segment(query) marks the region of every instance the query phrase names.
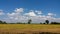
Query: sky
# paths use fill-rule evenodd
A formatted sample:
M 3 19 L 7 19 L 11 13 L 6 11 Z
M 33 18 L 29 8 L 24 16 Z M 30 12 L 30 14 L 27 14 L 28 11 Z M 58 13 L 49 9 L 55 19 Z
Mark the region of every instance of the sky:
M 31 19 L 33 23 L 38 23 L 46 21 L 44 20 L 49 20 L 51 22 L 55 22 L 53 21 L 60 22 L 59 19 L 60 21 L 60 0 L 0 0 L 0 20 L 8 22 L 28 22 L 29 19 Z

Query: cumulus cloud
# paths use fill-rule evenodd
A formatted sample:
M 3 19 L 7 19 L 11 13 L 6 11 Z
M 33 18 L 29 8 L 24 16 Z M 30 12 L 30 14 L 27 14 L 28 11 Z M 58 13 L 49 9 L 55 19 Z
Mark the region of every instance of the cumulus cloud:
M 25 15 L 30 16 L 36 16 L 36 14 L 32 11 L 28 13 L 23 14 Z
M 4 14 L 3 10 L 0 10 L 0 15 L 4 15 Z
M 7 13 L 8 16 L 14 16 L 16 14 L 14 13 Z
M 8 17 L 12 19 L 18 20 L 21 14 L 22 11 L 23 13 L 24 9 L 22 8 L 17 8 L 13 11 L 15 12 L 9 13 L 7 13 Z
M 57 18 L 53 17 L 57 14 L 52 13 L 48 13 L 47 15 L 41 15 L 43 14 L 42 11 L 36 10 L 29 10 L 29 12 L 28 13 L 24 13 L 22 15 L 22 12 L 24 12 L 25 9 L 21 8 L 17 8 L 13 11 L 15 12 L 9 13 L 7 13 L 7 17 L 3 20 L 7 22 L 26 22 L 26 24 L 28 20 L 31 19 L 33 23 L 38 23 L 46 21 L 44 20 L 49 20 L 51 22 L 52 21 L 60 22 L 59 19 L 60 21 L 60 18 Z M 5 13 L 1 10 L 0 9 L 0 15 L 3 15 L 1 13 Z
M 48 16 L 56 16 L 56 14 L 50 13 L 48 13 Z
M 24 9 L 22 8 L 17 8 L 14 10 L 16 13 L 20 13 L 24 11 Z
M 14 20 L 18 20 L 18 19 L 20 15 L 14 12 L 12 13 L 7 13 L 8 17 L 13 20 L 14 18 Z
M 38 14 L 42 14 L 42 11 L 35 10 L 36 13 Z

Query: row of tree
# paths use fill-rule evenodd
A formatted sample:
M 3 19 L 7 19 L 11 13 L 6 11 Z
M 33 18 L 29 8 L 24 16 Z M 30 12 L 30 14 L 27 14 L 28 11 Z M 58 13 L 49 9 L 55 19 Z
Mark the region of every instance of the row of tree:
M 0 19 L 0 24 L 8 24 L 4 21 L 1 21 Z
M 4 21 L 1 21 L 0 19 L 0 24 L 31 24 L 32 20 L 31 19 L 27 21 L 29 22 L 27 23 L 23 23 L 19 22 L 15 23 L 8 23 Z M 60 24 L 60 23 L 56 22 L 53 22 L 49 23 L 49 20 L 45 20 L 45 23 L 39 23 L 42 24 Z

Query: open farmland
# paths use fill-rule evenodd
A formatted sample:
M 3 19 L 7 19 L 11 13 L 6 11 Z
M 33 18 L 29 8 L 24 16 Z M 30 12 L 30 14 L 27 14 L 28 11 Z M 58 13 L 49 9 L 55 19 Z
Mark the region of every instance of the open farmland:
M 13 34 L 26 33 L 30 33 L 31 34 L 33 32 L 37 33 L 36 32 L 38 33 L 39 32 L 51 32 L 56 33 L 60 33 L 60 25 L 55 25 L 47 24 L 43 25 L 45 24 L 40 25 L 42 24 L 0 24 L 0 34 Z

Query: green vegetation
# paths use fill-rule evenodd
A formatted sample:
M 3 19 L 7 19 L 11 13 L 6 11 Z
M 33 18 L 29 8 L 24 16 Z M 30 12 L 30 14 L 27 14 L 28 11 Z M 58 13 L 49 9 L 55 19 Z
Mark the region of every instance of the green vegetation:
M 0 19 L 0 24 L 8 24 L 4 21 L 1 21 Z
M 32 22 L 31 18 L 30 21 L 29 19 L 27 23 L 18 22 L 16 23 L 8 23 L 4 21 L 1 21 L 0 19 L 0 24 L 33 24 L 30 22 Z M 49 20 L 45 20 L 45 23 L 40 23 L 41 24 L 60 24 L 59 22 L 53 22 L 49 23 Z M 34 22 L 34 24 L 35 24 L 35 23 Z M 38 24 L 39 24 L 39 23 L 38 23 Z
M 49 21 L 48 20 L 44 21 L 48 24 L 49 24 Z
M 28 20 L 28 24 L 30 24 L 32 20 L 30 20 L 32 19 Z

